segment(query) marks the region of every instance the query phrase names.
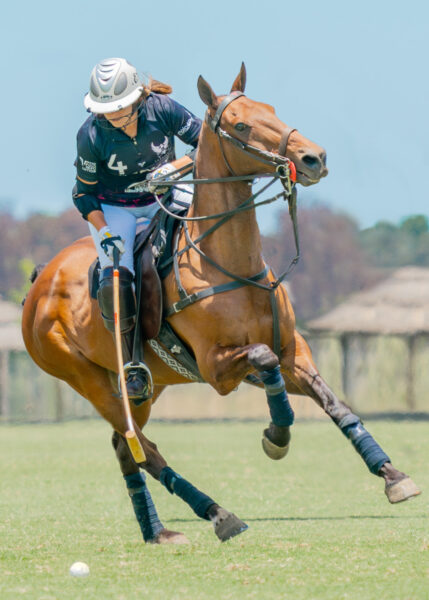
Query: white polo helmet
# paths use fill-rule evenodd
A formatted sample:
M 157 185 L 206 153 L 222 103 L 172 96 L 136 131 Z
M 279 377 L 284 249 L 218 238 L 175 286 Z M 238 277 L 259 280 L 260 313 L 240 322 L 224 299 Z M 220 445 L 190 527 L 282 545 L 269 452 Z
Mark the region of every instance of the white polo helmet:
M 84 106 L 93 113 L 99 114 L 115 112 L 130 105 L 138 99 L 144 89 L 135 67 L 122 58 L 110 58 L 102 61 L 96 65 L 92 71 L 90 79 L 90 92 L 84 96 Z

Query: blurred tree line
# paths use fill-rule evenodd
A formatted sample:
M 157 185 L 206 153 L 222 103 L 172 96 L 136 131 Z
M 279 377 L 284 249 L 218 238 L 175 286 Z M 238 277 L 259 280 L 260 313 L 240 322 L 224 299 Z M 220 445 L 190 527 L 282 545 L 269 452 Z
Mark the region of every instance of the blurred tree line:
M 406 265 L 429 266 L 429 219 L 421 215 L 407 217 L 398 225 L 382 221 L 371 228 L 360 231 L 356 222 L 349 216 L 336 212 L 325 206 L 316 206 L 308 208 L 300 207 L 298 216 L 301 250 L 301 258 L 297 266 L 287 278 L 290 284 L 293 305 L 298 319 L 304 321 L 329 310 L 352 293 L 368 287 L 385 277 L 392 269 Z M 47 262 L 60 250 L 80 237 L 88 235 L 87 224 L 73 207 L 57 216 L 34 214 L 23 220 L 17 219 L 7 212 L 0 212 L 0 296 L 19 302 L 29 288 L 28 277 L 34 265 Z M 295 254 L 293 233 L 288 213 L 279 212 L 277 229 L 272 235 L 262 237 L 265 260 L 279 273 L 286 269 Z
M 0 296 L 14 301 L 20 301 L 25 294 L 29 287 L 28 277 L 35 265 L 47 262 L 64 247 L 83 236 L 88 235 L 88 226 L 77 211 L 73 208 L 57 216 L 49 216 L 41 214 L 34 214 L 23 220 L 17 219 L 7 212 L 0 212 Z
M 314 206 L 309 208 L 300 208 L 298 213 L 301 251 L 301 258 L 297 266 L 288 278 L 292 294 L 292 302 L 298 319 L 304 321 L 324 313 L 346 299 L 350 294 L 369 287 L 387 276 L 393 269 L 407 265 L 429 266 L 429 220 L 423 215 L 409 216 L 396 225 L 383 221 L 370 228 L 360 231 L 356 222 L 348 215 L 337 213 L 324 206 Z M 277 233 L 263 239 L 264 254 L 267 261 L 279 274 L 286 268 L 295 254 L 292 229 L 288 213 L 280 213 Z
M 398 227 L 386 221 L 379 221 L 374 227 L 363 230 L 360 234 L 361 243 L 369 260 L 377 267 L 392 268 L 409 265 L 429 266 L 429 225 L 427 217 L 422 215 L 416 215 L 405 218 Z

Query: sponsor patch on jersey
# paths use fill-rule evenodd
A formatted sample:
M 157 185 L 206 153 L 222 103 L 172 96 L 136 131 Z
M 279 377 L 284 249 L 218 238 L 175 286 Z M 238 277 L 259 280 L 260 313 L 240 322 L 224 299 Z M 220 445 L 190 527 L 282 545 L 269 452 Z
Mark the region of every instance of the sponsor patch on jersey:
M 81 170 L 89 173 L 96 173 L 96 164 L 97 163 L 86 160 L 79 156 L 80 164 L 81 162 Z

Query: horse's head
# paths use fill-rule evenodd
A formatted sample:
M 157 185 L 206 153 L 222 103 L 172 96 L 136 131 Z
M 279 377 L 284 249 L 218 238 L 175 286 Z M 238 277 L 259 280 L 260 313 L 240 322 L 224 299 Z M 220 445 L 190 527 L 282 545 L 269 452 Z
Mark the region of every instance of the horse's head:
M 230 95 L 218 97 L 207 82 L 200 76 L 198 82 L 198 88 L 201 99 L 208 107 L 206 122 L 211 129 L 218 134 L 225 162 L 234 173 L 241 174 L 268 172 L 275 169 L 276 156 L 282 155 L 290 159 L 295 165 L 297 173 L 297 182 L 305 186 L 313 185 L 328 174 L 325 150 L 302 135 L 295 129 L 290 129 L 276 116 L 273 107 L 264 103 L 253 101 L 242 94 L 245 88 L 246 76 L 245 67 L 243 63 L 241 69 L 232 86 Z M 243 146 L 235 144 L 234 140 L 242 142 Z M 259 155 L 258 150 L 262 151 Z

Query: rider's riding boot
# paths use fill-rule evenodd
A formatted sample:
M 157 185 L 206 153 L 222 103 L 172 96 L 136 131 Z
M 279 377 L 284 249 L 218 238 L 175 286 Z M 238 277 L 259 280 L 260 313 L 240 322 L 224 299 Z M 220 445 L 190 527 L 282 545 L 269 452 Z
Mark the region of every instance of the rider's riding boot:
M 132 359 L 132 353 L 136 315 L 136 300 L 132 285 L 133 279 L 132 273 L 124 267 L 119 267 L 119 296 L 121 341 L 127 390 L 129 399 L 137 406 L 153 395 L 153 384 L 150 370 L 144 362 L 133 364 Z M 108 267 L 101 270 L 99 289 L 97 296 L 105 327 L 114 334 L 113 282 L 113 267 Z

